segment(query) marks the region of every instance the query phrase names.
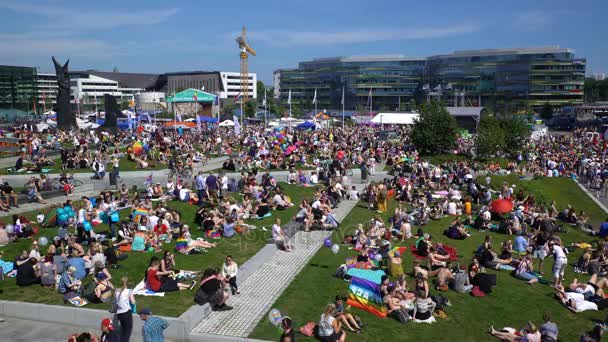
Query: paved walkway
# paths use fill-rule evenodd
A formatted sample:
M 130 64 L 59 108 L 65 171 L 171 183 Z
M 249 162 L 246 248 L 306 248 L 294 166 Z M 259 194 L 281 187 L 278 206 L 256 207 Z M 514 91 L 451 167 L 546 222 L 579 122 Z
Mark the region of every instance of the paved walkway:
M 270 308 L 295 277 L 323 245 L 324 239 L 331 235 L 331 231 L 318 231 L 308 232 L 298 231 L 292 239 L 295 248 L 293 252 L 289 253 L 277 250 L 274 245 L 268 245 L 240 268 L 246 268 L 248 273 L 244 280 L 239 273 L 239 279 L 241 294 L 229 298 L 228 305 L 234 306 L 232 311 L 214 312 L 193 329 L 191 335 L 207 335 L 211 334 L 246 338 L 252 331 Z M 341 222 L 355 206 L 359 201 L 346 201 L 341 202 L 334 211 L 337 219 Z M 266 260 L 253 271 L 248 263 L 255 263 L 259 255 L 263 255 Z M 386 176 L 386 172 L 380 172 L 367 180 L 381 180 Z M 355 182 L 355 186 L 360 190 L 365 184 Z M 269 251 L 274 251 L 270 256 Z

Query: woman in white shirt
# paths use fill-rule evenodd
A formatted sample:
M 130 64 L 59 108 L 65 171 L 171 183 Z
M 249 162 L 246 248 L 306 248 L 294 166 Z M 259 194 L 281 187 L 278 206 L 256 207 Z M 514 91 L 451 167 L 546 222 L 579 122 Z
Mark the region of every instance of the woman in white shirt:
M 128 279 L 126 276 L 121 278 L 121 286 L 115 290 L 114 296 L 115 308 L 116 309 L 115 313 L 120 323 L 121 328 L 120 331 L 120 341 L 129 341 L 133 327 L 132 310 L 131 305 L 135 305 L 135 300 L 132 291 L 128 287 Z
M 233 260 L 231 255 L 227 255 L 225 261 L 222 266 L 222 275 L 226 280 L 229 284 L 231 289 L 232 295 L 240 294 L 236 281 L 236 277 L 238 272 L 238 265 Z
M 341 330 L 341 325 L 340 321 L 335 319 L 335 304 L 329 304 L 326 308 L 319 321 L 318 328 L 318 332 L 320 341 L 325 342 L 334 342 L 338 341 L 341 342 L 345 341 L 346 336 L 345 332 Z

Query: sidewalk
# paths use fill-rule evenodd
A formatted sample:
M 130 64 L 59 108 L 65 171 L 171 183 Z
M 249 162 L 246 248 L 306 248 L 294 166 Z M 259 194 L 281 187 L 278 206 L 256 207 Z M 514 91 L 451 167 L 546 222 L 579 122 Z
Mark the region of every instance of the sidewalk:
M 240 294 L 229 299 L 228 305 L 233 306 L 233 311 L 214 312 L 206 318 L 192 330 L 191 336 L 198 336 L 219 335 L 246 338 L 296 276 L 323 245 L 324 239 L 333 233 L 329 231 L 320 231 L 306 232 L 300 231 L 291 239 L 296 249 L 289 253 L 277 250 L 274 245 L 267 245 L 240 268 L 246 269 L 248 273 L 244 280 L 239 273 Z M 359 202 L 344 200 L 334 211 L 337 219 L 341 222 L 355 206 Z M 369 181 L 377 181 L 382 179 L 386 176 L 386 172 L 379 172 L 374 176 L 368 177 Z M 266 261 L 253 270 L 250 264 L 262 258 Z M 355 181 L 354 185 L 360 190 L 366 185 Z M 274 251 L 271 256 L 268 251 Z

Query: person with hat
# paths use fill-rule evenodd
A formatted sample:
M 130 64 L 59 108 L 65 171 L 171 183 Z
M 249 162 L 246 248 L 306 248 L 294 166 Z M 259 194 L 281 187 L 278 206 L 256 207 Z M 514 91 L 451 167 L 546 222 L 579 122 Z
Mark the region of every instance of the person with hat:
M 144 308 L 138 312 L 140 317 L 144 322 L 142 329 L 143 342 L 164 342 L 164 331 L 169 325 L 166 321 L 158 317 L 152 316 L 152 311 L 148 308 Z
M 119 342 L 120 338 L 114 327 L 113 323 L 112 322 L 109 318 L 104 318 L 101 322 L 101 330 L 102 332 L 100 336 L 100 342 Z

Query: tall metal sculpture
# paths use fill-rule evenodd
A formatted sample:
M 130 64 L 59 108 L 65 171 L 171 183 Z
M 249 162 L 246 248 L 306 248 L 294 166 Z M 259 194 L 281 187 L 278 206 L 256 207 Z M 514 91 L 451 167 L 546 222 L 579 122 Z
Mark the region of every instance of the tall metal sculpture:
M 68 69 L 69 59 L 63 66 L 55 60 L 54 55 L 52 58 L 56 71 L 58 90 L 56 101 L 56 105 L 54 109 L 57 114 L 57 127 L 61 129 L 68 129 L 72 127 L 76 127 L 76 118 L 72 113 L 70 99 L 70 79 Z
M 103 126 L 107 128 L 117 128 L 117 117 L 122 116 L 117 104 L 116 99 L 114 96 L 107 94 L 104 95 L 105 113 L 105 120 Z

